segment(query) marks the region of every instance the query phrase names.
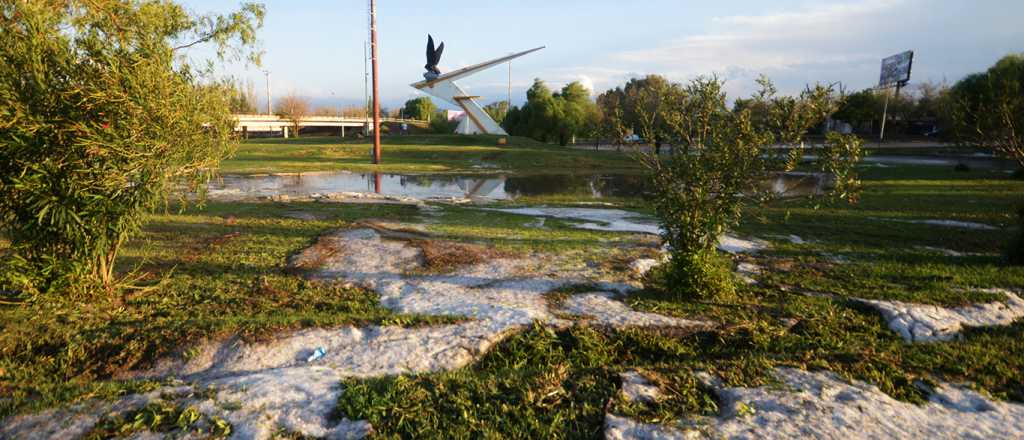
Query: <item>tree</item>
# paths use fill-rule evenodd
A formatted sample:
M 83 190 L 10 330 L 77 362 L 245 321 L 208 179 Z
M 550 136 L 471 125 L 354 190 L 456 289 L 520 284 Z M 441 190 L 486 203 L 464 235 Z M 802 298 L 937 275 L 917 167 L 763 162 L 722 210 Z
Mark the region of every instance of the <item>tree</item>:
M 553 94 L 543 81 L 536 78 L 534 84 L 527 91 L 527 101 L 521 109 L 518 134 L 527 136 L 545 143 L 554 136 L 559 111 L 556 105 Z
M 745 203 L 761 203 L 777 195 L 763 184 L 780 173 L 792 170 L 802 158 L 802 139 L 808 129 L 821 122 L 835 110 L 836 98 L 830 88 L 820 86 L 807 90 L 797 97 L 778 96 L 770 82 L 762 78 L 760 92 L 738 111 L 728 111 L 721 81 L 715 78 L 698 78 L 685 87 L 661 88 L 671 94 L 658 99 L 666 135 L 677 143 L 679 151 L 667 157 L 655 153 L 641 156 L 643 163 L 651 172 L 652 185 L 651 200 L 663 230 L 663 238 L 671 251 L 669 263 L 660 271 L 665 285 L 678 297 L 709 299 L 727 299 L 734 291 L 730 272 L 715 249 L 721 235 L 740 221 Z M 817 151 L 819 168 L 835 177 L 833 197 L 856 201 L 859 186 L 854 167 L 861 157 L 860 141 L 855 137 L 830 133 L 825 147 Z M 633 100 L 634 105 L 651 105 L 655 97 Z M 789 149 L 774 148 L 785 144 Z M 644 110 L 634 110 L 643 116 Z
M 232 80 L 228 82 L 231 88 L 230 102 L 229 106 L 232 113 L 241 114 L 253 114 L 257 112 L 257 101 L 255 89 L 251 80 L 247 80 L 244 84 L 241 82 Z
M 573 82 L 563 87 L 559 93 L 553 95 L 557 118 L 554 122 L 554 130 L 558 137 L 560 145 L 565 146 L 571 141 L 575 141 L 576 136 L 585 134 L 590 126 L 594 125 L 593 120 L 598 117 L 596 106 L 590 99 L 590 93 L 580 82 Z
M 311 113 L 315 116 L 324 116 L 335 117 L 342 116 L 342 110 L 336 107 L 324 105 L 315 108 Z
M 310 104 L 308 98 L 300 97 L 293 93 L 287 95 L 279 99 L 275 108 L 277 115 L 291 122 L 293 129 L 293 133 L 295 137 L 299 136 L 300 123 L 310 112 Z
M 434 116 L 428 118 L 430 122 L 430 127 L 435 133 L 442 134 L 453 134 L 458 124 L 458 121 L 449 119 L 446 111 L 440 110 L 435 112 Z
M 36 292 L 82 289 L 99 284 L 111 290 L 122 282 L 115 279 L 115 260 L 123 243 L 141 227 L 146 212 L 162 204 L 173 187 L 203 188 L 221 159 L 234 150 L 233 121 L 230 110 L 231 85 L 212 80 L 212 66 L 197 71 L 183 54 L 188 48 L 207 43 L 213 46 L 217 59 L 235 58 L 258 62 L 258 53 L 250 51 L 264 14 L 263 6 L 244 4 L 239 11 L 225 16 L 195 16 L 170 1 L 79 0 L 51 1 L 5 1 L 0 9 L 0 143 L 0 226 L 12 245 L 0 281 L 4 288 Z
M 970 75 L 954 85 L 950 92 L 950 100 L 955 136 L 963 144 L 973 145 L 992 149 L 998 154 L 1015 160 L 1024 168 L 1024 54 L 1012 54 L 1003 58 L 985 72 Z
M 598 96 L 596 104 L 599 109 L 598 136 L 611 139 L 616 146 L 620 145 L 624 138 L 628 134 L 628 130 L 624 120 L 623 97 L 621 88 L 617 88 L 605 92 Z
M 841 103 L 833 118 L 848 122 L 853 126 L 855 130 L 862 131 L 866 123 L 869 127 L 867 131 L 870 133 L 874 133 L 874 121 L 881 119 L 883 103 L 881 98 L 871 89 L 867 89 L 848 95 Z
M 595 104 L 590 100 L 589 91 L 577 82 L 570 83 L 557 93 L 553 93 L 542 80 L 537 79 L 527 92 L 527 101 L 522 107 L 510 109 L 504 119 L 503 125 L 510 134 L 529 137 L 544 142 L 557 138 L 560 144 L 564 146 L 576 136 L 586 133 L 589 127 L 595 126 L 598 114 Z
M 437 107 L 429 97 L 419 97 L 405 102 L 403 112 L 405 118 L 429 121 L 437 112 Z
M 955 136 L 963 144 L 989 148 L 998 154 L 1014 160 L 1023 168 L 1017 174 L 1024 173 L 1024 54 L 1012 54 L 1003 58 L 985 72 L 971 75 L 958 82 L 951 90 L 949 98 Z M 1015 239 L 1010 243 L 1006 253 L 1009 263 L 1019 265 L 1024 263 L 1024 207 L 1019 207 L 1017 212 L 1020 228 Z
M 495 121 L 499 124 L 502 124 L 509 111 L 509 105 L 508 101 L 498 101 L 484 106 L 484 111 Z

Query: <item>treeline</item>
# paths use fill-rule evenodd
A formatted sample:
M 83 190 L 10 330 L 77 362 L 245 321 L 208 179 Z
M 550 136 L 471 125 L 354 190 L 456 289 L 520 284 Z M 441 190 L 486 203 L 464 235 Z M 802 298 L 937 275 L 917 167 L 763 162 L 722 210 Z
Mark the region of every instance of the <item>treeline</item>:
M 628 139 L 651 143 L 660 152 L 663 144 L 673 144 L 671 121 L 666 118 L 686 97 L 685 87 L 658 74 L 631 79 L 623 85 L 603 92 L 594 99 L 582 84 L 574 81 L 555 92 L 540 79 L 536 79 L 527 92 L 527 101 L 521 106 L 509 106 L 505 100 L 486 105 L 484 110 L 512 135 L 529 137 L 543 142 L 574 143 L 577 138 L 620 144 Z M 986 72 L 971 75 L 950 86 L 944 83 L 925 82 L 905 88 L 898 93 L 870 88 L 851 93 L 839 90 L 838 108 L 823 123 L 811 128 L 811 133 L 824 134 L 826 128 L 844 132 L 848 130 L 863 137 L 876 137 L 880 132 L 883 109 L 888 94 L 887 136 L 932 136 L 947 141 L 964 141 L 974 130 L 959 123 L 970 118 L 974 125 L 1012 126 L 1014 111 L 1002 111 L 1003 120 L 988 123 L 982 108 L 987 105 L 995 109 L 1017 108 L 1014 100 L 1022 96 L 1020 86 L 1024 81 L 1018 72 L 1024 71 L 1022 55 L 1008 55 Z M 427 96 L 405 102 L 404 117 L 431 121 L 436 132 L 451 132 L 455 127 Z M 734 99 L 726 110 L 736 113 L 748 108 L 757 101 L 756 97 Z

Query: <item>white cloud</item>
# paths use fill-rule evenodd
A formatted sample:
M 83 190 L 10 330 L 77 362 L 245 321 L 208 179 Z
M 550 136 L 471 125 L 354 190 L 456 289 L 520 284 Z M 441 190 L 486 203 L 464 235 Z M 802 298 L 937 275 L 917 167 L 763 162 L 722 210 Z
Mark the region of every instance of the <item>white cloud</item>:
M 897 8 L 906 4 L 909 0 L 867 0 L 857 3 L 816 3 L 797 11 L 789 11 L 766 15 L 725 16 L 713 19 L 711 29 L 705 33 L 683 37 L 657 47 L 613 54 L 612 59 L 624 65 L 641 65 L 680 81 L 699 75 L 715 74 L 727 80 L 727 91 L 744 94 L 753 88 L 753 79 L 762 73 L 771 76 L 796 72 L 811 73 L 848 68 L 870 69 L 880 58 L 880 53 L 864 49 L 865 41 L 875 38 L 874 32 L 880 32 L 893 17 Z M 783 84 L 783 91 L 803 85 L 794 84 Z M 811 80 L 834 81 L 836 77 L 824 77 Z
M 869 86 L 864 82 L 873 78 L 881 57 L 910 48 L 901 36 L 921 31 L 907 27 L 907 18 L 933 5 L 923 0 L 877 0 L 833 1 L 809 3 L 798 9 L 763 15 L 734 15 L 714 18 L 705 32 L 670 39 L 652 47 L 613 53 L 608 58 L 616 67 L 582 67 L 570 72 L 565 69 L 549 73 L 590 77 L 598 92 L 620 84 L 641 72 L 662 74 L 675 81 L 685 81 L 699 75 L 716 75 L 726 80 L 726 89 L 732 96 L 749 94 L 755 85 L 754 81 L 761 73 L 778 80 L 782 92 L 794 92 L 810 82 L 829 82 L 856 78 L 862 82 L 855 87 Z
M 576 80 L 585 88 L 589 91 L 591 95 L 594 95 L 594 82 L 589 76 L 585 75 L 578 75 Z

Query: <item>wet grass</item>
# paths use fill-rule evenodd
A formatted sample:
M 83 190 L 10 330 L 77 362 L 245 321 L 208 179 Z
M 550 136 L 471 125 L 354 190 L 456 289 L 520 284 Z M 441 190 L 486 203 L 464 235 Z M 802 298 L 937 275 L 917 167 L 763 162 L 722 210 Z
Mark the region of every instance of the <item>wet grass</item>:
M 246 174 L 324 171 L 347 171 L 400 173 L 481 173 L 508 172 L 520 174 L 552 174 L 597 172 L 606 173 L 641 173 L 641 167 L 629 156 L 612 152 L 588 152 L 547 144 L 520 137 L 508 137 L 507 145 L 498 145 L 498 136 L 410 135 L 385 137 L 382 142 L 382 165 L 370 164 L 372 144 L 365 140 L 344 140 L 334 137 L 308 137 L 288 139 L 254 139 L 243 142 L 235 155 L 222 163 L 221 172 L 227 174 Z
M 973 302 L 997 300 L 998 296 L 977 292 L 977 288 L 1000 287 L 1024 287 L 1024 267 L 1006 266 L 1002 252 L 1016 227 L 1013 216 L 1016 206 L 1024 203 L 1024 181 L 1008 179 L 1003 173 L 979 171 L 960 173 L 941 167 L 894 167 L 882 169 L 870 169 L 865 172 L 865 187 L 860 202 L 854 205 L 817 205 L 801 201 L 785 201 L 755 211 L 739 229 L 742 234 L 766 238 L 774 242 L 772 250 L 759 255 L 760 263 L 775 270 L 768 271 L 767 282 L 806 290 L 875 299 L 890 299 L 952 306 Z M 974 222 L 994 226 L 997 230 L 980 230 L 909 222 L 926 219 Z M 784 238 L 794 234 L 808 243 L 795 245 Z
M 346 381 L 336 415 L 370 420 L 380 438 L 597 437 L 606 411 L 661 423 L 719 411 L 715 395 L 696 380 L 697 370 L 716 374 L 732 387 L 771 384 L 771 369 L 782 366 L 826 370 L 874 384 L 897 399 L 921 403 L 926 396 L 920 384 L 963 381 L 1004 399 L 1024 402 L 1024 324 L 966 331 L 960 341 L 911 346 L 887 329 L 878 314 L 843 297 L 894 299 L 951 306 L 999 298 L 964 287 L 1024 287 L 1024 268 L 1004 265 L 999 253 L 1015 229 L 1014 207 L 1024 202 L 1024 181 L 1010 179 L 1003 173 L 980 170 L 958 173 L 943 167 L 863 167 L 865 190 L 859 205 L 822 205 L 789 199 L 753 211 L 738 229 L 739 235 L 769 239 L 773 248 L 753 256 L 737 257 L 769 268 L 759 286 L 742 288 L 737 299 L 729 303 L 673 301 L 659 292 L 657 284 L 627 300 L 636 309 L 720 323 L 720 327 L 694 334 L 676 334 L 638 329 L 622 331 L 579 327 L 558 330 L 537 326 L 500 343 L 478 362 L 453 372 Z M 0 416 L 98 397 L 110 398 L 159 386 L 155 381 L 125 382 L 110 379 L 207 338 L 236 333 L 257 337 L 280 329 L 366 323 L 425 324 L 442 319 L 394 314 L 380 306 L 374 293 L 306 280 L 286 269 L 287 257 L 312 244 L 321 233 L 371 218 L 426 224 L 439 243 L 472 243 L 470 248 L 446 245 L 435 249 L 438 270 L 474 261 L 459 254 L 480 246 L 528 259 L 531 252 L 549 252 L 619 271 L 633 258 L 649 255 L 656 242 L 642 235 L 579 230 L 570 220 L 538 219 L 470 207 L 445 206 L 429 215 L 405 206 L 265 202 L 261 203 L 215 203 L 183 212 L 153 215 L 143 235 L 126 249 L 121 265 L 151 274 L 146 282 L 166 281 L 154 290 L 114 297 L 68 298 L 0 308 Z M 619 373 L 637 368 L 653 377 L 667 399 L 650 406 L 619 399 Z M 922 219 L 980 222 L 1001 228 L 991 232 L 894 221 Z M 575 204 L 574 195 L 529 199 L 528 203 Z M 576 286 L 548 295 L 554 303 L 586 287 Z M 284 217 L 302 211 L 319 219 L 305 222 Z M 294 148 L 318 148 L 316 139 L 301 139 Z M 834 293 L 835 298 L 806 297 L 798 291 Z M 621 199 L 623 206 L 642 207 L 639 199 Z M 793 244 L 783 237 L 795 234 L 809 243 Z M 938 248 L 979 255 L 949 256 Z M 410 156 L 409 167 L 422 159 Z
M 286 329 L 371 324 L 415 325 L 448 321 L 444 318 L 400 315 L 380 306 L 376 293 L 332 284 L 309 281 L 285 267 L 289 256 L 310 245 L 322 231 L 345 226 L 364 218 L 410 219 L 417 214 L 414 207 L 367 205 L 244 203 L 213 203 L 203 208 L 191 208 L 187 212 L 152 215 L 143 234 L 126 248 L 119 263 L 124 270 L 137 270 L 143 278 L 138 284 L 156 286 L 148 290 L 129 290 L 112 295 L 102 293 L 80 298 L 41 297 L 31 304 L 0 305 L 0 418 L 12 413 L 52 406 L 91 397 L 109 398 L 154 387 L 155 382 L 125 382 L 109 380 L 126 371 L 145 367 L 154 360 L 192 346 L 205 339 L 237 334 L 253 338 Z M 302 221 L 282 217 L 297 210 L 313 213 L 322 221 Z
M 889 221 L 894 219 L 942 219 L 980 222 L 1004 228 L 1009 227 L 1014 206 L 1023 202 L 1024 182 L 1009 180 L 1001 173 L 974 171 L 965 174 L 932 167 L 897 167 L 889 169 L 868 169 L 862 203 L 855 205 L 819 205 L 791 199 L 754 211 L 737 233 L 772 240 L 773 248 L 753 256 L 736 257 L 769 267 L 759 286 L 744 287 L 735 302 L 716 303 L 667 300 L 656 284 L 626 300 L 636 309 L 719 323 L 720 328 L 683 336 L 639 329 L 620 331 L 579 327 L 560 330 L 538 327 L 504 341 L 473 366 L 447 373 L 347 381 L 338 405 L 339 416 L 369 419 L 381 438 L 436 437 L 539 437 L 572 438 L 600 436 L 603 421 L 599 408 L 653 423 L 670 423 L 700 415 L 717 415 L 720 408 L 715 394 L 696 379 L 695 372 L 704 371 L 722 378 L 726 386 L 761 386 L 773 383 L 772 369 L 782 367 L 832 371 L 847 379 L 867 381 L 897 399 L 921 404 L 927 399 L 927 387 L 940 383 L 966 383 L 995 397 L 1024 403 L 1024 320 L 1007 327 L 965 330 L 960 340 L 931 344 L 908 344 L 887 328 L 878 313 L 843 297 L 895 299 L 952 306 L 971 302 L 1000 300 L 999 296 L 961 288 L 1024 287 L 1024 268 L 1005 265 L 999 252 L 1012 229 L 982 231 Z M 528 227 L 525 217 L 458 208 L 448 210 L 435 231 L 490 240 L 498 246 L 540 246 L 563 251 L 599 246 L 597 254 L 608 260 L 629 243 L 638 244 L 631 234 L 573 232 L 571 222 L 546 219 L 549 230 Z M 642 370 L 657 384 L 666 398 L 652 405 L 626 401 L 618 395 L 619 372 Z M 981 254 L 977 256 L 950 256 L 923 246 Z M 807 297 L 800 290 L 832 293 L 836 297 Z M 811 242 L 795 245 L 784 238 L 792 233 Z M 548 294 L 555 303 L 576 290 Z M 633 254 L 640 256 L 650 250 L 638 246 Z
M 831 371 L 847 379 L 866 381 L 900 400 L 924 404 L 929 384 L 967 382 L 1002 399 L 1024 401 L 1024 322 L 1005 328 L 969 330 L 962 340 L 942 344 L 908 345 L 884 327 L 876 313 L 840 301 L 763 291 L 744 291 L 741 305 L 674 304 L 676 312 L 691 317 L 697 316 L 727 324 L 713 331 L 681 336 L 639 329 L 616 331 L 581 326 L 559 331 L 540 326 L 506 340 L 474 365 L 454 372 L 343 381 L 344 391 L 338 401 L 337 416 L 370 420 L 378 438 L 593 438 L 601 435 L 605 410 L 651 423 L 674 424 L 677 420 L 717 414 L 721 408 L 716 394 L 696 379 L 695 372 L 703 371 L 721 378 L 726 386 L 761 386 L 774 384 L 773 368 L 784 367 Z M 618 394 L 620 372 L 641 370 L 659 386 L 664 399 L 652 404 L 627 401 Z M 635 307 L 659 308 L 658 292 L 645 292 L 632 298 Z

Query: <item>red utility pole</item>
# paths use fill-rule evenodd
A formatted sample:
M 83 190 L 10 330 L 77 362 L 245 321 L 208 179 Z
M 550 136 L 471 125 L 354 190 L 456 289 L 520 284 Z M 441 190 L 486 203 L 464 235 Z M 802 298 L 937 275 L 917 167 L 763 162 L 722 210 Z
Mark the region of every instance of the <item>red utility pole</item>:
M 376 0 L 370 0 L 370 21 L 371 43 L 373 102 L 373 120 L 374 142 L 374 164 L 381 164 L 380 119 L 379 90 L 378 81 L 378 50 L 376 26 L 375 8 Z

